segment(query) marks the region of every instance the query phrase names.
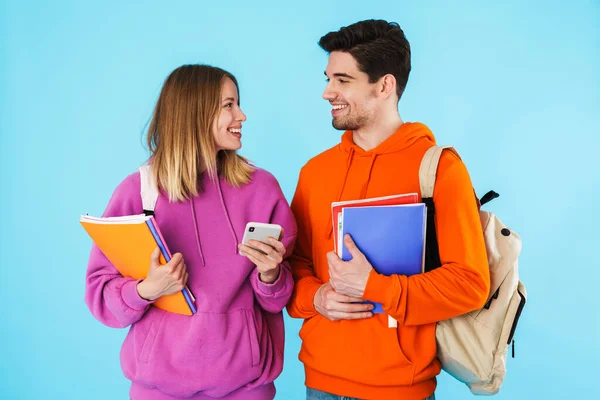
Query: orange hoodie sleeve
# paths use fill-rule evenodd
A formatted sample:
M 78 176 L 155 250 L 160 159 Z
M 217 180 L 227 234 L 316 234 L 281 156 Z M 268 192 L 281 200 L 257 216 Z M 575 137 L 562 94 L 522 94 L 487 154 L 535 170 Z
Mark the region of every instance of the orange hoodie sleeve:
M 316 292 L 322 284 L 321 280 L 316 277 L 313 267 L 312 246 L 312 232 L 310 218 L 308 211 L 308 188 L 303 177 L 305 173 L 304 167 L 300 173 L 299 180 L 295 194 L 292 200 L 291 207 L 298 225 L 298 234 L 296 244 L 293 253 L 289 259 L 289 263 L 291 267 L 295 283 L 293 293 L 290 301 L 287 306 L 288 314 L 293 318 L 301 318 L 306 319 L 315 316 L 317 312 L 314 307 L 314 297 Z
M 487 299 L 489 293 L 490 281 L 485 244 L 478 210 L 470 178 L 465 165 L 452 153 L 444 152 L 440 160 L 436 185 L 434 191 L 434 201 L 436 209 L 436 228 L 442 266 L 430 272 L 411 276 L 394 275 L 386 276 L 379 274 L 373 270 L 368 280 L 364 295 L 365 299 L 381 303 L 384 310 L 397 320 L 399 324 L 410 325 L 423 325 L 451 318 L 482 307 Z

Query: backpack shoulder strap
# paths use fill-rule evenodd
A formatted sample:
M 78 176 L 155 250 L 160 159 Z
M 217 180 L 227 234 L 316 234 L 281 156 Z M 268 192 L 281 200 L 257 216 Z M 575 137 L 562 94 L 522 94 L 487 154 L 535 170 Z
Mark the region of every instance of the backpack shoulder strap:
M 421 195 L 423 203 L 425 203 L 427 210 L 426 242 L 425 261 L 425 272 L 434 270 L 442 265 L 439 253 L 439 249 L 435 224 L 434 220 L 435 212 L 435 205 L 433 200 L 433 196 L 438 166 L 441 155 L 445 149 L 453 152 L 458 156 L 457 152 L 451 146 L 433 146 L 426 151 L 422 159 L 419 171 L 419 176 Z
M 155 182 L 153 173 L 150 165 L 146 165 L 139 167 L 140 179 L 141 185 L 140 192 L 142 200 L 143 210 L 145 215 L 154 215 L 154 211 L 156 202 L 159 194 L 157 186 Z
M 446 149 L 453 152 L 460 160 L 460 157 L 454 148 L 450 146 L 433 146 L 427 150 L 421 162 L 419 173 L 420 189 L 422 198 L 433 198 L 433 194 L 435 185 L 437 170 L 439 162 L 442 152 Z

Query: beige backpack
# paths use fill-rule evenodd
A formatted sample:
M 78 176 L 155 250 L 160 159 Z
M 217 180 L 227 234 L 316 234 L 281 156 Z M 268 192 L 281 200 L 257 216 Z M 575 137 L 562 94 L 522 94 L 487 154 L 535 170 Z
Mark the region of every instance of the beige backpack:
M 512 354 L 514 358 L 514 335 L 517 324 L 526 300 L 526 291 L 518 276 L 518 259 L 521 249 L 521 239 L 515 232 L 509 229 L 492 213 L 480 209 L 480 215 L 485 241 L 491 280 L 491 288 L 487 302 L 483 308 L 448 320 L 441 321 L 437 324 L 436 333 L 439 360 L 444 370 L 468 386 L 473 394 L 482 395 L 492 395 L 499 392 L 506 372 L 506 360 L 509 347 L 512 343 Z M 452 147 L 434 146 L 427 151 L 422 161 L 419 174 L 423 202 L 427 205 L 428 215 L 426 254 L 426 271 L 436 268 L 441 265 L 434 222 L 435 207 L 433 201 L 433 192 L 439 159 L 445 148 L 459 156 Z M 480 206 L 499 195 L 492 190 L 480 199 Z

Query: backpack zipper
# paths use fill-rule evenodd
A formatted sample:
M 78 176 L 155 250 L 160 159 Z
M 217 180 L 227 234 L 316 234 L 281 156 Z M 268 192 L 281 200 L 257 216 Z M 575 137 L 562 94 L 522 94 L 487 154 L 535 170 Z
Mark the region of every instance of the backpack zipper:
M 512 358 L 514 358 L 514 336 L 517 325 L 521 314 L 526 302 L 526 300 L 523 294 L 517 289 L 517 292 L 521 298 L 519 305 L 517 309 L 513 323 L 510 330 L 509 337 L 507 343 L 509 345 L 510 345 L 512 341 Z

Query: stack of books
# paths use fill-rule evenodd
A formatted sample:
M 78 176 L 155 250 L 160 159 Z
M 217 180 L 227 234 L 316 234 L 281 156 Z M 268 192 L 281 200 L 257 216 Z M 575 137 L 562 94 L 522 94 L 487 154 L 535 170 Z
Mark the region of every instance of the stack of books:
M 353 258 L 343 242 L 345 235 L 349 234 L 357 246 L 378 273 L 385 275 L 412 275 L 424 272 L 425 245 L 427 218 L 426 204 L 418 202 L 418 195 L 413 193 L 332 203 L 332 220 L 335 252 L 343 261 L 348 261 Z M 374 305 L 373 313 L 384 313 L 380 303 L 368 302 Z
M 148 216 L 141 214 L 119 217 L 111 217 L 99 218 L 86 215 L 80 217 L 80 223 L 97 246 L 118 271 L 125 277 L 130 277 L 134 279 L 142 279 L 146 277 L 149 269 L 151 255 L 158 245 L 161 252 L 160 263 L 164 265 L 171 259 L 171 254 L 153 216 Z M 158 298 L 153 305 L 166 311 L 184 315 L 192 315 L 196 313 L 195 298 L 187 286 L 180 292 Z

